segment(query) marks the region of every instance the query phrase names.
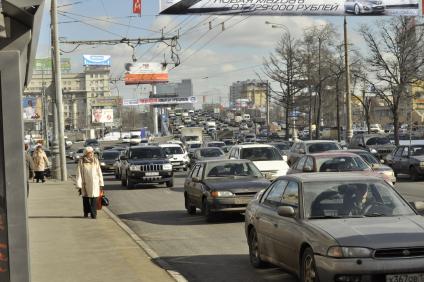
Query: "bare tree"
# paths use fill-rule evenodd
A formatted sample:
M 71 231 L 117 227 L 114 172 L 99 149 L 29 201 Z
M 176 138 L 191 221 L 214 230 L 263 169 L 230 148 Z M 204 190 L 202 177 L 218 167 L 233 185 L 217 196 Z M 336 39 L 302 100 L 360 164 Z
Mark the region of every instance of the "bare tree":
M 269 79 L 278 83 L 280 89 L 276 90 L 271 88 L 271 92 L 279 102 L 285 108 L 285 121 L 286 125 L 285 132 L 285 138 L 288 139 L 290 126 L 290 113 L 295 111 L 293 104 L 295 95 L 301 91 L 304 87 L 303 80 L 303 62 L 301 54 L 298 50 L 300 49 L 300 41 L 292 36 L 289 32 L 285 32 L 276 47 L 274 53 L 271 53 L 268 59 L 264 59 L 264 73 Z
M 415 19 L 410 17 L 395 17 L 391 19 L 379 21 L 373 28 L 368 25 L 362 25 L 360 32 L 368 48 L 368 56 L 366 57 L 367 71 L 375 77 L 364 78 L 375 90 L 375 94 L 385 101 L 389 108 L 393 116 L 393 120 L 395 140 L 396 145 L 399 145 L 399 105 L 401 100 L 413 98 L 410 89 L 413 84 L 418 85 L 418 82 L 423 79 L 424 58 L 422 52 L 424 45 L 424 29 L 415 27 Z

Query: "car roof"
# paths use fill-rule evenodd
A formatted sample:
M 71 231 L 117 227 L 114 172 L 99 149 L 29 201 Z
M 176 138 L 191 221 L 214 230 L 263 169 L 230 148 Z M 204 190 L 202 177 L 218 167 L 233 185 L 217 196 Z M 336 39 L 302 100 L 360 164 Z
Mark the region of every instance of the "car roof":
M 205 150 L 216 149 L 221 150 L 221 148 L 219 147 L 203 147 L 195 149 L 200 151 L 201 150 Z
M 334 143 L 338 143 L 337 141 L 333 140 L 303 140 L 305 141 L 301 141 L 295 142 L 295 144 L 300 143 L 310 144 L 315 143 L 330 143 L 328 142 Z
M 128 148 L 131 149 L 139 149 L 144 148 L 142 149 L 147 148 L 162 148 L 158 146 L 146 145 L 142 146 L 138 145 L 139 146 L 132 146 Z
M 370 153 L 370 152 L 365 150 L 359 149 L 346 149 L 348 150 L 343 150 L 343 151 L 355 153 Z
M 318 172 L 316 173 L 301 173 L 291 174 L 286 176 L 282 176 L 276 179 L 285 179 L 290 178 L 295 179 L 301 182 L 307 183 L 312 182 L 319 182 L 324 181 L 328 182 L 337 181 L 370 181 L 374 182 L 377 181 L 381 182 L 385 181 L 378 177 L 354 173 L 350 172 L 341 172 L 337 173 L 331 172 Z
M 207 164 L 212 163 L 223 163 L 221 162 L 228 163 L 234 163 L 247 162 L 251 162 L 250 160 L 244 159 L 234 159 L 236 160 L 230 159 L 216 159 L 212 160 L 204 160 L 196 162 L 197 163 L 203 163 Z
M 235 145 L 234 147 L 249 148 L 260 148 L 265 147 L 270 148 L 274 148 L 274 146 L 267 144 L 243 144 L 239 145 Z
M 353 153 L 354 152 L 338 151 L 326 151 L 328 152 L 315 153 L 311 154 L 307 154 L 308 156 L 312 156 L 317 158 L 324 157 L 329 157 L 346 156 L 357 157 L 357 154 Z
M 166 144 L 159 144 L 159 147 L 177 147 L 181 148 L 182 147 L 178 144 L 168 143 L 164 143 Z

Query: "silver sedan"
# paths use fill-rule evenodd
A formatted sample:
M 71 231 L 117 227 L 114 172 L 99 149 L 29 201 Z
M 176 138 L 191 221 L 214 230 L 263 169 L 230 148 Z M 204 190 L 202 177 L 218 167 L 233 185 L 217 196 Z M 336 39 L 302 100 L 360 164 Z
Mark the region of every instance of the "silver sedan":
M 423 207 L 423 202 L 408 203 L 389 185 L 379 178 L 347 173 L 332 174 L 326 173 L 311 173 L 286 176 L 278 178 L 265 190 L 257 194 L 247 207 L 245 215 L 245 229 L 249 247 L 250 260 L 253 267 L 260 267 L 266 262 L 278 265 L 297 275 L 303 281 L 424 281 L 424 219 L 419 213 Z

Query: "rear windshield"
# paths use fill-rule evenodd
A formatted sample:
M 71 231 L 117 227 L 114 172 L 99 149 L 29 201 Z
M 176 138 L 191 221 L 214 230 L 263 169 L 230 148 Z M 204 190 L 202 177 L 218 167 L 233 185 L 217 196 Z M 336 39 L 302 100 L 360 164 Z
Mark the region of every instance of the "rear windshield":
M 225 143 L 223 142 L 215 142 L 213 143 L 208 143 L 208 147 L 221 147 L 225 146 Z
M 289 150 L 291 148 L 290 144 L 279 143 L 277 144 L 271 144 L 280 150 Z
M 222 150 L 218 149 L 212 149 L 212 148 L 210 149 L 200 150 L 200 153 L 201 157 L 219 157 L 223 155 L 224 155 Z
M 131 149 L 129 158 L 132 159 L 153 159 L 164 158 L 166 157 L 164 151 L 160 148 L 137 148 L 135 149 Z
M 375 137 L 371 138 L 366 141 L 366 145 L 382 145 L 391 144 L 389 139 L 385 137 Z
M 253 161 L 259 161 L 278 160 L 282 160 L 282 158 L 280 154 L 276 148 L 272 147 L 255 147 L 251 148 L 243 148 L 241 154 L 241 158 L 243 159 L 247 159 Z
M 319 172 L 331 172 L 352 171 L 363 171 L 371 169 L 368 166 L 361 157 L 339 156 L 339 157 L 317 158 L 317 167 Z
M 163 147 L 164 150 L 167 155 L 179 154 L 183 154 L 183 152 L 182 148 L 178 146 L 179 147 Z
M 190 144 L 189 147 L 192 148 L 200 148 L 201 146 L 201 144 Z
M 411 156 L 419 156 L 424 155 L 424 146 L 415 146 L 411 147 Z
M 380 164 L 380 162 L 371 154 L 366 152 L 362 152 L 360 153 L 355 153 L 357 154 L 361 157 L 369 164 Z
M 208 178 L 219 177 L 233 177 L 235 176 L 256 177 L 258 178 L 263 176 L 254 164 L 245 162 L 235 163 L 226 163 L 220 162 L 218 163 L 208 164 L 205 176 Z
M 330 142 L 328 143 L 319 143 L 309 144 L 308 147 L 308 152 L 311 153 L 318 153 L 327 151 L 332 150 L 337 150 L 342 149 L 335 143 Z

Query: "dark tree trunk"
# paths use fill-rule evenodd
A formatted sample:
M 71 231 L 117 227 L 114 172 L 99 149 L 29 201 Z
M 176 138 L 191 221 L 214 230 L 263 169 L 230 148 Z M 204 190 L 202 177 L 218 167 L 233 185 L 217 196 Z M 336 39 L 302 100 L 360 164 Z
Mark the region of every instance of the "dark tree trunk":
M 398 146 L 399 146 L 399 119 L 397 110 L 393 110 L 392 112 L 393 116 L 394 126 L 394 131 L 395 145 Z
M 287 99 L 286 104 L 285 118 L 286 118 L 285 122 L 286 126 L 285 131 L 285 139 L 288 140 L 289 140 L 290 124 L 289 117 L 290 105 L 290 101 L 291 100 Z
M 336 115 L 337 131 L 337 137 L 339 143 L 341 140 L 341 136 L 340 119 L 340 109 L 339 92 L 339 84 L 337 79 L 336 86 L 336 107 L 337 111 Z
M 318 94 L 318 102 L 316 116 L 316 124 L 315 139 L 317 139 L 318 140 L 320 136 L 320 130 L 321 112 L 322 99 L 321 96 L 321 89 Z

